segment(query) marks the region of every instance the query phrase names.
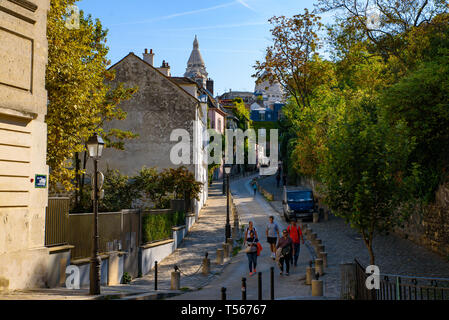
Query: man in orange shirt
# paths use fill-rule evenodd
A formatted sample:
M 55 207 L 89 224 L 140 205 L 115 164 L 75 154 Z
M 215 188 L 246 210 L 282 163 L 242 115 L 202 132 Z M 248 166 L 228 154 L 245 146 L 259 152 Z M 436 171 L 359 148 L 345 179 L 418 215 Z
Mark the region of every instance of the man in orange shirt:
M 304 241 L 301 229 L 300 228 L 296 223 L 296 219 L 291 219 L 291 224 L 287 227 L 287 231 L 288 231 L 293 243 L 293 251 L 291 256 L 293 264 L 296 268 L 300 250 L 300 239 L 304 245 Z

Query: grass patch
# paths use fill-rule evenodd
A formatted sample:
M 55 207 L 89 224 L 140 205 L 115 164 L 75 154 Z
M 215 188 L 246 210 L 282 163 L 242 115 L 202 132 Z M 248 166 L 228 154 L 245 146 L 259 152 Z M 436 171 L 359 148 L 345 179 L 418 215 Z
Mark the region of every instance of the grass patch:
M 241 246 L 238 246 L 234 247 L 232 251 L 232 255 L 233 257 L 237 255 L 241 249 Z

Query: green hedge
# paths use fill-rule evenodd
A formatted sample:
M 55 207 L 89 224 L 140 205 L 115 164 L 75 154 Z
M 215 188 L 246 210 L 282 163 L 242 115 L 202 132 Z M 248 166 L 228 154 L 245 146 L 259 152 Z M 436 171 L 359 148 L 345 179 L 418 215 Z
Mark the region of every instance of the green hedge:
M 142 228 L 143 242 L 146 243 L 168 239 L 172 238 L 172 227 L 185 224 L 185 213 L 181 212 L 176 212 L 171 214 L 147 214 L 143 216 L 142 221 Z

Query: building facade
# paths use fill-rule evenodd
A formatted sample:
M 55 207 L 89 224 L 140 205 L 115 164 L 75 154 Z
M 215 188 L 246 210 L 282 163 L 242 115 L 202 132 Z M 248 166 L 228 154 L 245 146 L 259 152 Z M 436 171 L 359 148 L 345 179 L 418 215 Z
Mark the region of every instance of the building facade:
M 205 104 L 200 102 L 197 83 L 179 81 L 179 78 L 172 78 L 170 68 L 167 62 L 163 62 L 160 68 L 153 67 L 154 54 L 146 50 L 142 59 L 133 53 L 129 54 L 110 68 L 116 72 L 116 78 L 111 82 L 112 88 L 122 82 L 126 87 L 138 87 L 137 93 L 129 100 L 121 102 L 121 107 L 127 114 L 126 120 L 114 120 L 107 123 L 105 127 L 132 131 L 138 134 L 138 138 L 127 141 L 124 146 L 126 150 L 105 149 L 100 166 L 103 171 L 108 168 L 120 170 L 122 174 L 131 176 L 137 174 L 142 167 L 155 167 L 159 169 L 178 167 L 183 164 L 174 164 L 170 158 L 171 150 L 179 141 L 171 141 L 171 134 L 176 129 L 184 129 L 189 133 L 191 145 L 190 158 L 190 164 L 184 165 L 194 173 L 196 180 L 202 182 L 204 187 L 199 202 L 194 205 L 197 214 L 207 199 L 207 161 L 205 165 L 205 150 L 202 136 L 207 126 L 207 108 Z
M 47 130 L 45 119 L 47 108 L 47 94 L 45 88 L 45 70 L 47 62 L 47 41 L 46 36 L 47 14 L 50 0 L 36 0 L 32 2 L 24 0 L 9 0 L 0 2 L 0 214 L 0 290 L 11 290 L 45 286 L 47 278 L 49 251 L 45 246 L 45 210 L 48 200 L 48 168 L 46 164 Z

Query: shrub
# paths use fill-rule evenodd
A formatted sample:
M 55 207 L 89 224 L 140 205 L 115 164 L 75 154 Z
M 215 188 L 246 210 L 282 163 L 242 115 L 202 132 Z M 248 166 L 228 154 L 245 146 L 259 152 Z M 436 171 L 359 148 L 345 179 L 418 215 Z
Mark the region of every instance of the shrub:
M 171 214 L 147 214 L 143 216 L 142 221 L 142 226 L 143 242 L 146 243 L 168 239 L 172 237 L 172 226 L 185 225 L 185 214 L 181 212 L 176 212 Z
M 137 198 L 133 185 L 128 176 L 122 174 L 117 170 L 113 170 L 107 169 L 104 175 L 104 182 L 103 186 L 104 192 L 104 198 L 100 202 L 100 211 L 106 212 L 110 212 L 119 211 L 123 209 L 128 209 L 132 207 L 133 200 Z

